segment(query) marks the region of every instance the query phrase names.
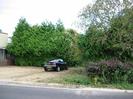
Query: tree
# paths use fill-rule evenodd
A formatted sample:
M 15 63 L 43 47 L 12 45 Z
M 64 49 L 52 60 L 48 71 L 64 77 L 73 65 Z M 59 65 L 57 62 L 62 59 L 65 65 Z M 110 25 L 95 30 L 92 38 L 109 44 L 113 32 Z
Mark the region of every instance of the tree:
M 86 23 L 84 25 L 86 28 L 86 33 L 82 37 L 83 40 L 79 39 L 81 40 L 79 45 L 82 51 L 87 59 L 93 59 L 95 60 L 101 58 L 105 58 L 103 59 L 109 58 L 116 57 L 123 61 L 126 59 L 132 59 L 133 55 L 132 44 L 132 33 L 133 35 L 132 26 L 132 22 L 133 15 L 132 17 L 133 8 L 132 6 L 133 2 L 129 0 L 96 0 L 96 2 L 90 7 L 91 6 L 85 8 L 87 9 L 83 11 L 81 16 L 85 19 L 82 21 Z
M 27 22 L 25 18 L 21 18 L 19 21 L 19 22 L 16 27 L 15 30 L 16 31 L 12 34 L 14 34 L 12 38 L 12 43 L 8 46 L 9 52 L 15 55 L 15 56 L 19 55 L 24 56 L 26 52 L 25 49 L 25 45 L 26 43 L 25 42 L 28 38 L 30 36 L 26 36 L 24 35 L 28 35 L 27 32 L 28 31 L 30 30 L 30 26 Z
M 104 49 L 106 45 L 107 36 L 106 35 L 102 29 L 99 29 L 95 26 L 90 26 L 86 32 L 86 34 L 80 36 L 79 43 L 80 49 L 85 60 L 86 59 L 94 60 L 105 57 L 104 53 Z
M 124 9 L 130 8 L 132 6 L 133 2 L 132 0 L 96 0 L 94 4 L 93 5 L 89 5 L 89 4 L 84 8 L 80 15 L 82 26 L 83 28 L 84 26 L 85 30 L 89 28 L 88 27 L 91 25 L 96 25 L 97 27 L 101 27 L 105 29 L 107 29 L 109 26 L 111 19 L 115 17 L 116 15 Z
M 133 35 L 133 23 L 132 25 L 133 21 L 133 7 L 130 8 L 125 10 L 121 12 L 121 15 L 117 16 L 111 20 L 110 25 L 110 27 L 107 34 L 108 36 L 107 40 L 108 48 L 105 50 L 111 50 L 111 53 L 109 54 L 112 54 L 120 59 L 125 60 L 133 58 L 133 39 L 132 41 Z
M 71 60 L 73 60 L 72 63 L 73 65 L 81 63 L 81 53 L 80 49 L 78 45 L 79 37 L 80 36 L 75 30 L 71 29 L 67 29 L 66 32 L 69 36 L 71 41 L 70 49 L 71 51 Z
M 69 65 L 73 63 L 74 63 L 74 61 L 75 57 L 72 56 L 76 53 L 72 50 L 71 42 L 72 43 L 71 35 L 69 35 L 69 34 L 65 29 L 62 22 L 60 21 L 59 21 L 55 24 L 54 24 L 50 22 L 44 22 L 40 25 L 35 25 L 31 26 L 27 23 L 25 19 L 20 19 L 20 20 L 17 26 L 16 26 L 12 41 L 12 43 L 7 47 L 9 52 L 13 54 L 16 58 L 16 64 L 19 65 L 40 65 L 45 61 L 56 58 L 61 58 L 65 60 Z

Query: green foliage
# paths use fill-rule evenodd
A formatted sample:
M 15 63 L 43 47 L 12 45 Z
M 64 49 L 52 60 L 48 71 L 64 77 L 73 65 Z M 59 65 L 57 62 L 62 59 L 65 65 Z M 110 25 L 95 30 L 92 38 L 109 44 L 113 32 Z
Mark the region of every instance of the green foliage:
M 123 62 L 132 61 L 133 59 L 133 23 L 133 2 L 130 0 L 96 0 L 96 1 L 92 6 L 88 5 L 83 11 L 81 14 L 81 18 L 83 22 L 82 26 L 84 26 L 86 30 L 85 34 L 80 36 L 79 42 L 79 46 L 81 50 L 81 53 L 83 53 L 83 58 L 87 60 L 95 61 L 104 60 L 115 58 Z M 115 64 L 116 68 L 110 68 L 106 66 L 101 67 L 101 72 L 102 72 L 100 76 L 97 76 L 100 74 L 96 74 L 96 79 L 94 79 L 94 83 L 100 82 L 103 83 L 119 83 L 123 82 L 128 83 L 133 83 L 132 81 L 133 68 L 127 69 L 124 68 L 126 67 L 116 66 Z
M 131 59 L 133 58 L 133 54 L 132 56 L 133 50 L 133 39 L 132 41 L 133 35 L 133 23 L 132 25 L 133 19 L 133 8 L 129 8 L 131 9 L 127 9 L 122 12 L 121 13 L 121 14 L 112 19 L 108 34 L 107 33 L 108 37 L 108 42 L 107 40 L 108 48 L 106 48 L 112 52 L 111 54 L 112 54 L 120 59 L 124 60 Z
M 131 63 L 124 63 L 116 59 L 112 59 L 114 60 L 110 60 L 97 63 L 96 62 L 94 63 L 89 63 L 86 68 L 87 74 L 89 77 L 96 78 L 96 79 L 91 80 L 93 81 L 102 83 L 106 84 L 117 83 L 125 82 L 123 83 L 133 83 L 133 77 L 132 79 L 133 73 L 133 67 L 132 67 L 133 65 L 129 64 Z
M 8 51 L 15 56 L 17 66 L 18 65 L 40 65 L 45 61 L 50 60 L 48 59 L 60 58 L 64 59 L 69 65 L 72 64 L 76 65 L 75 64 L 75 57 L 76 59 L 75 53 L 71 44 L 73 43 L 75 39 L 71 39 L 72 37 L 71 33 L 66 31 L 61 21 L 58 21 L 55 25 L 50 22 L 44 22 L 40 25 L 37 25 L 31 26 L 27 23 L 25 19 L 22 18 L 17 25 L 12 39 L 12 43 L 7 47 Z
M 128 69 L 124 67 L 120 66 L 115 67 L 101 66 L 101 70 L 102 70 L 100 75 L 100 79 L 102 83 L 119 83 L 123 82 L 128 83 L 133 83 L 133 78 L 132 80 L 133 73 L 133 69 L 132 68 Z
M 90 84 L 90 81 L 88 77 L 81 75 L 70 75 L 72 76 L 69 75 L 63 78 L 63 80 L 64 82 L 74 84 L 80 84 L 78 85 L 82 84 L 80 85 L 86 85 Z
M 107 37 L 105 33 L 104 33 L 102 29 L 97 29 L 97 27 L 93 26 L 91 27 L 87 30 L 85 35 L 83 35 L 80 39 L 79 45 L 83 54 L 83 57 L 87 59 L 93 60 L 94 58 L 94 60 L 98 59 L 102 57 L 104 57 L 104 49 L 106 45 L 106 41 Z
M 84 8 L 80 15 L 81 22 L 81 26 L 86 29 L 92 25 L 96 25 L 96 26 L 104 28 L 104 29 L 108 29 L 110 22 L 112 19 L 113 18 L 120 12 L 124 9 L 130 8 L 132 6 L 133 2 L 132 0 L 95 0 L 95 1 L 93 5 L 89 4 Z
M 23 55 L 27 52 L 26 51 L 22 51 L 26 48 L 24 47 L 26 44 L 25 40 L 27 40 L 29 36 L 26 37 L 25 35 L 29 35 L 27 34 L 30 29 L 30 27 L 28 23 L 27 23 L 25 19 L 22 18 L 18 21 L 20 22 L 17 26 L 15 30 L 14 35 L 12 38 L 12 43 L 6 48 L 9 49 L 9 52 L 14 55 L 17 56 L 18 55 L 25 56 Z M 22 42 L 24 43 L 21 43 Z
M 106 87 L 110 88 L 114 88 L 125 89 L 131 89 L 132 91 L 133 87 L 133 82 L 132 84 L 130 83 L 125 82 L 113 83 L 108 83 L 102 82 L 104 81 L 100 79 L 102 79 L 100 76 L 96 75 L 90 76 L 89 74 L 89 78 L 86 74 L 85 76 L 84 70 L 85 71 L 83 67 L 78 67 L 76 68 L 70 68 L 72 69 L 68 72 L 70 73 L 67 73 L 61 76 L 55 78 L 49 79 L 45 82 L 52 83 L 60 83 L 66 85 L 76 85 L 76 87 L 81 87 L 81 85 L 84 85 L 88 87 L 94 87 L 99 88 L 97 87 L 102 88 L 108 88 Z M 43 80 L 42 82 L 44 82 Z
M 85 16 L 84 14 L 82 15 L 88 19 L 85 20 L 89 19 L 93 22 L 94 21 L 96 21 L 98 19 L 100 20 L 101 17 L 104 17 L 110 16 L 109 18 L 110 18 L 107 23 L 106 22 L 105 20 L 98 21 L 94 24 L 92 23 L 87 26 L 85 25 L 87 29 L 86 32 L 86 34 L 82 36 L 82 40 L 80 41 L 79 45 L 84 56 L 84 58 L 89 59 L 95 60 L 113 58 L 111 57 L 116 57 L 121 60 L 123 61 L 131 59 L 133 59 L 133 39 L 132 41 L 133 35 L 133 23 L 132 25 L 133 19 L 133 9 L 131 5 L 133 3 L 129 1 L 128 0 L 119 5 L 120 8 L 122 4 L 123 5 L 124 5 L 122 9 L 120 10 L 111 17 L 110 15 L 111 14 L 107 13 L 107 16 L 105 16 L 105 14 L 100 13 L 101 9 L 104 11 L 102 12 L 110 11 L 114 11 L 113 8 L 108 8 L 108 7 L 107 5 L 112 4 L 112 5 L 109 6 L 114 7 L 118 6 L 115 3 L 117 3 L 113 0 L 112 1 L 108 0 L 102 0 L 104 1 L 99 0 L 99 1 L 97 0 L 94 5 L 89 9 L 85 9 L 87 10 L 82 12 L 86 14 Z M 89 14 L 96 19 L 96 20 L 93 20 L 88 16 L 87 17 L 88 14 Z M 100 5 L 104 5 L 104 6 L 105 7 L 99 6 Z M 112 2 L 115 2 L 113 5 Z M 107 8 L 104 10 L 103 8 Z M 99 8 L 99 9 L 97 8 L 98 6 Z M 104 4 L 108 3 L 105 5 Z M 88 11 L 88 13 L 86 12 Z M 104 24 L 108 24 L 106 25 Z M 119 3 L 119 0 L 118 1 Z M 103 22 L 105 23 L 102 23 Z
M 109 86 L 116 88 L 120 89 L 124 89 L 133 90 L 133 84 L 131 84 L 123 82 L 123 83 L 112 84 Z M 106 85 L 108 86 L 110 85 Z
M 74 60 L 70 63 L 74 66 L 76 63 L 76 65 L 81 64 L 81 52 L 78 45 L 79 38 L 79 34 L 74 30 L 73 29 L 70 29 L 66 30 L 66 31 L 70 38 L 71 42 L 70 47 L 71 47 L 70 51 L 71 49 L 71 60 L 69 61 Z
M 52 83 L 59 83 L 71 85 L 88 85 L 92 82 L 91 81 L 85 74 L 84 69 L 83 67 L 75 67 L 77 68 L 73 67 L 75 68 L 70 68 L 69 71 L 64 74 L 64 75 L 50 79 L 49 78 L 47 82 Z

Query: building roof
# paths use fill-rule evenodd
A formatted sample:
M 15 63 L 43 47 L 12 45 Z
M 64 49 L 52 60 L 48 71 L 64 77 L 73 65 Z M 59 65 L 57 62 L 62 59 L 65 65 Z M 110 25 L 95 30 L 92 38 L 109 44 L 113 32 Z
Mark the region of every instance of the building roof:
M 1 48 L 0 46 L 0 50 L 3 49 L 7 49 L 5 48 Z
M 0 32 L 0 34 L 4 34 L 8 35 L 8 33 Z

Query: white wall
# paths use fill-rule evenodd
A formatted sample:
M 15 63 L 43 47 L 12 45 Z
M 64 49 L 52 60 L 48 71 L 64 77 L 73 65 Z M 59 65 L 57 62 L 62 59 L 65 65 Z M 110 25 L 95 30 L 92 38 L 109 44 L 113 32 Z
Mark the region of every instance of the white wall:
M 6 33 L 0 33 L 0 48 L 5 48 L 7 46 L 8 42 L 8 34 Z

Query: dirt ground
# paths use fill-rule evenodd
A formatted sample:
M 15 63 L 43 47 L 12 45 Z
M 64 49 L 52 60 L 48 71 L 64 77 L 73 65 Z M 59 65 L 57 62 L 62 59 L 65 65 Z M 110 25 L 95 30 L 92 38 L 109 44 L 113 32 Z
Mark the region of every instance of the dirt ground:
M 47 79 L 55 78 L 56 77 L 60 77 L 64 75 L 70 71 L 53 72 L 55 71 L 46 72 L 42 69 L 44 68 L 38 67 L 30 67 L 26 66 L 28 67 L 11 66 L 0 66 L 0 81 L 12 81 L 27 82 L 39 82 L 43 81 L 43 82 L 47 81 Z

